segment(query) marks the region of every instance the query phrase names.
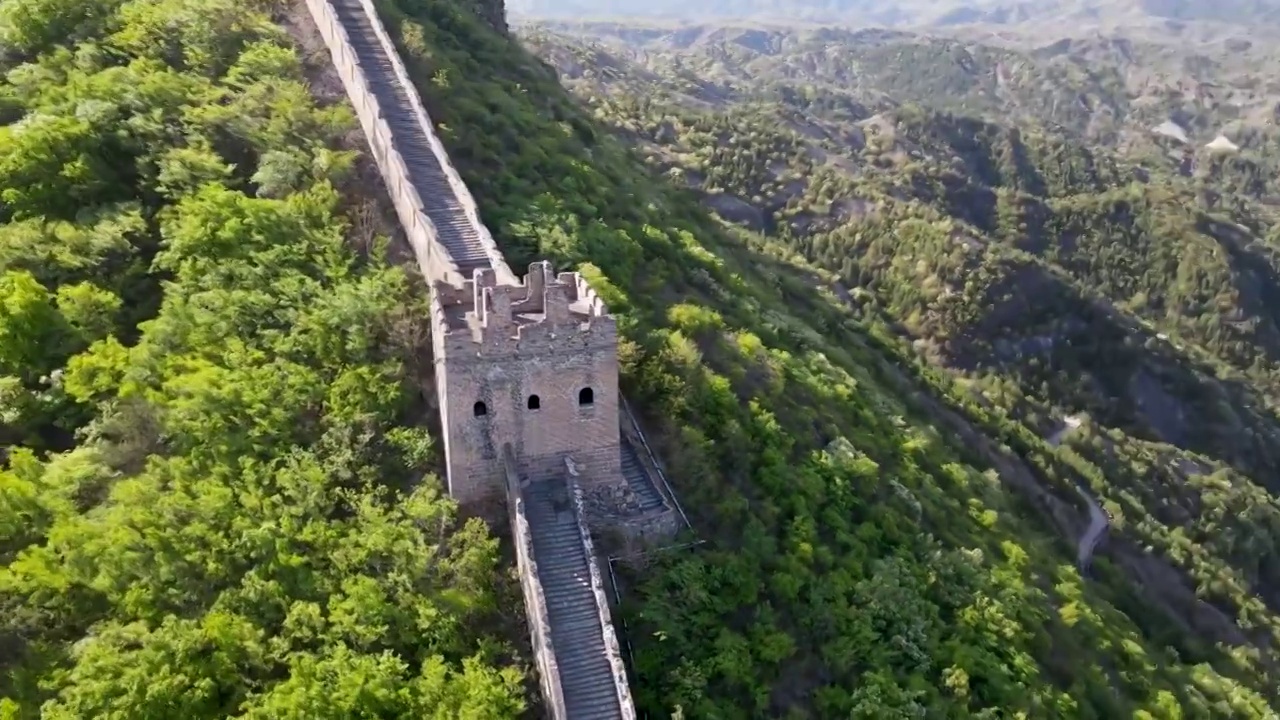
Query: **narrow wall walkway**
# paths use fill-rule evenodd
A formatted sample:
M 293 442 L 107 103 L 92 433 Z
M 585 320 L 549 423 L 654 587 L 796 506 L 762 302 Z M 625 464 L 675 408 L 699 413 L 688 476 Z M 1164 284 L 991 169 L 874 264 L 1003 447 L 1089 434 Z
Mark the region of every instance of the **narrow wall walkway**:
M 480 239 L 479 231 L 468 218 L 450 184 L 414 109 L 415 103 L 396 76 L 392 62 L 385 52 L 375 29 L 360 0 L 331 0 L 337 19 L 346 32 L 357 62 L 392 134 L 392 145 L 403 159 L 408 175 L 436 232 L 436 240 L 448 250 L 455 265 L 464 277 L 471 277 L 472 270 L 490 268 L 491 261 Z
M 335 63 L 429 285 L 441 280 L 457 284 L 478 270 L 493 269 L 499 282 L 514 283 L 514 278 L 479 217 L 474 202 L 447 157 L 370 0 L 305 0 Z M 555 720 L 629 720 L 636 718 L 626 677 L 583 516 L 582 501 L 566 478 L 548 478 L 535 483 L 520 482 L 510 501 L 520 570 L 533 646 L 549 711 Z
M 580 521 L 570 488 L 563 478 L 552 478 L 526 484 L 522 491 L 532 537 L 538 575 L 545 596 L 567 717 L 573 720 L 602 720 L 623 717 L 623 698 L 619 697 L 618 673 L 624 671 L 610 662 L 602 620 L 592 584 L 590 564 L 595 561 L 586 551 L 580 531 Z

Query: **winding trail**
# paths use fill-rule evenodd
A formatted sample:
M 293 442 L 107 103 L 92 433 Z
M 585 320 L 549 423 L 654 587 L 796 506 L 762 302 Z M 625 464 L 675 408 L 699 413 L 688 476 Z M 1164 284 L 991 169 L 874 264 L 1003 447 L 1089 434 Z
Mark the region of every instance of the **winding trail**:
M 1079 540 L 1077 560 L 1082 573 L 1086 571 L 1090 565 L 1094 551 L 1109 527 L 1109 520 L 1101 508 L 1091 495 L 1082 488 L 1077 486 L 1077 491 L 1085 498 L 1089 505 L 1090 524 L 1086 531 Z
M 1077 563 L 1082 573 L 1087 571 L 1091 563 L 1094 552 L 1110 525 L 1110 520 L 1093 496 L 1083 486 L 1075 485 L 1076 490 L 1088 503 L 1090 521 L 1089 525 L 1078 541 L 1077 554 Z M 1078 427 L 1081 421 L 1075 416 L 1066 416 L 1062 427 L 1045 440 L 1052 446 L 1057 447 L 1068 432 Z
M 1019 463 L 1001 462 L 1001 457 L 991 445 L 989 438 L 980 433 L 962 416 L 918 389 L 914 381 L 900 368 L 890 363 L 882 362 L 881 367 L 897 387 L 914 399 L 923 409 L 958 433 L 977 450 L 987 456 L 1005 479 L 1012 481 L 1028 492 L 1038 493 L 1044 498 L 1047 494 L 1029 471 Z M 1090 492 L 1079 484 L 1074 484 L 1076 491 L 1086 502 L 1089 512 L 1089 525 L 1077 542 L 1077 564 L 1082 574 L 1087 572 L 1097 547 L 1110 527 L 1110 519 Z M 1057 448 L 1068 433 L 1081 425 L 1081 417 L 1069 414 L 1062 420 L 1062 426 L 1045 439 L 1052 446 Z M 824 285 L 846 304 L 851 305 L 856 301 L 844 283 L 816 281 L 814 285 Z

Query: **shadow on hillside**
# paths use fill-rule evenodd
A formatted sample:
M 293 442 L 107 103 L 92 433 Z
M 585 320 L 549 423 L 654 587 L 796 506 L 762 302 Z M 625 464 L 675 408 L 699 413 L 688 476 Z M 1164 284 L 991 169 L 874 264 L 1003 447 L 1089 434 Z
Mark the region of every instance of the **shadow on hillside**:
M 1260 248 L 1249 234 L 1232 224 L 1202 217 L 1198 223 L 1198 230 L 1217 241 L 1226 253 L 1233 273 L 1237 279 L 1240 306 L 1247 316 L 1260 319 L 1251 339 L 1252 343 L 1264 351 L 1271 361 L 1280 361 L 1280 332 L 1275 319 L 1280 311 L 1280 275 L 1277 271 L 1276 258 L 1263 255 L 1269 251 Z
M 958 367 L 1015 377 L 1024 388 L 1039 388 L 1054 405 L 1089 412 L 1095 419 L 1138 438 L 1165 443 L 1222 461 L 1267 485 L 1280 469 L 1280 448 L 1268 439 L 1280 424 L 1255 389 L 1241 380 L 1218 377 L 1215 370 L 1131 319 L 1105 300 L 1084 294 L 1074 283 L 1038 262 L 1028 260 L 1012 264 L 1002 281 L 988 291 L 981 320 L 957 332 L 950 352 Z

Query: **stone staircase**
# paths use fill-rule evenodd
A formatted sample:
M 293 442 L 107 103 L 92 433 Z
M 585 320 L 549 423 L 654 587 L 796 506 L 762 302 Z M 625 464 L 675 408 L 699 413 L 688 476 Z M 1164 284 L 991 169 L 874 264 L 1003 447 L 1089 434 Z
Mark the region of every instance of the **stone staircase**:
M 639 512 L 646 513 L 666 508 L 666 503 L 654 484 L 649 474 L 645 469 L 633 444 L 625 438 L 621 444 L 621 461 L 622 473 L 627 482 L 640 504 Z
M 474 269 L 490 268 L 491 262 L 481 243 L 479 233 L 456 198 L 413 108 L 413 100 L 397 80 L 393 67 L 360 0 L 331 0 L 331 4 L 347 34 L 360 66 L 383 112 L 383 117 L 392 131 L 394 145 L 405 161 L 410 177 L 422 200 L 425 212 L 435 227 L 439 241 L 447 248 L 463 277 L 470 278 Z
M 571 720 L 600 720 L 620 718 L 623 712 L 613 671 L 606 652 L 600 614 L 591 586 L 589 563 L 569 489 L 564 479 L 542 479 L 527 485 L 522 490 L 533 543 L 538 575 L 544 592 L 567 717 Z

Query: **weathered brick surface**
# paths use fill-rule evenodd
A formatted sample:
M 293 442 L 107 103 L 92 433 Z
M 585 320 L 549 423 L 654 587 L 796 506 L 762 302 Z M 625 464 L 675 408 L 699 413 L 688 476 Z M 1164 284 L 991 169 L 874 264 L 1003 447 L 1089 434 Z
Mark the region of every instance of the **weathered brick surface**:
M 588 468 L 591 482 L 620 482 L 617 341 L 616 323 L 575 273 L 553 274 L 548 263 L 534 263 L 522 285 L 491 285 L 478 273 L 470 285 L 474 294 L 470 307 L 463 306 L 441 336 L 437 378 L 442 394 L 450 492 L 464 504 L 501 489 L 489 480 L 498 476 L 501 448 L 510 443 L 522 473 L 537 477 L 560 468 L 566 455 Z

